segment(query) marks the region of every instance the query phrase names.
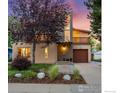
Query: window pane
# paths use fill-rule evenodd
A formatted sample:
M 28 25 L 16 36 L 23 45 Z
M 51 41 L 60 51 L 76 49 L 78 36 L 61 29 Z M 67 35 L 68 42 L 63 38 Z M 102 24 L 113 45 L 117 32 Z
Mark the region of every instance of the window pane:
M 30 48 L 18 48 L 18 56 L 25 57 L 30 57 Z
M 45 48 L 45 58 L 48 58 L 48 48 Z

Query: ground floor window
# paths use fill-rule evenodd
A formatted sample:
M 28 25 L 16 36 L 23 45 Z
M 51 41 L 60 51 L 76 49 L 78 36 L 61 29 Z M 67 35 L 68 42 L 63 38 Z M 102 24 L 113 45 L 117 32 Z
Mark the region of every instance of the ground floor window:
M 25 57 L 29 58 L 31 53 L 31 49 L 29 48 L 18 48 L 18 56 Z
M 45 58 L 48 58 L 48 47 L 46 47 L 44 53 L 45 51 Z

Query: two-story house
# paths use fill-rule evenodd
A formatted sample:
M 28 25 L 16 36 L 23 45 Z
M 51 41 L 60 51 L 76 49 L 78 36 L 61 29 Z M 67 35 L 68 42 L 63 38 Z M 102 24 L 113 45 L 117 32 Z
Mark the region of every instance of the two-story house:
M 90 62 L 91 57 L 90 57 L 91 55 L 90 50 L 90 46 L 88 44 L 89 34 L 90 32 L 86 30 L 82 30 L 73 28 L 72 23 L 72 19 L 71 17 L 68 25 L 69 26 L 66 26 L 63 36 L 64 35 L 63 39 L 64 38 L 62 42 L 51 44 L 50 45 L 43 48 L 42 46 L 44 45 L 43 43 L 37 44 L 36 43 L 35 58 L 35 63 L 55 63 L 59 61 L 70 61 L 76 63 L 83 63 Z M 19 43 L 14 43 L 13 46 L 13 53 L 12 57 L 13 59 L 17 57 L 17 56 L 21 56 L 26 57 L 30 60 L 32 61 L 32 45 L 31 43 L 17 42 Z

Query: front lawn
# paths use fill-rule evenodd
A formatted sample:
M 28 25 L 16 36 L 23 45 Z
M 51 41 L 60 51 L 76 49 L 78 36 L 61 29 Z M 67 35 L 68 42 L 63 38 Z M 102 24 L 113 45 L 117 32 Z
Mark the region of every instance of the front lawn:
M 10 63 L 8 66 L 8 74 L 11 73 L 15 73 L 13 72 L 17 73 L 16 72 L 28 71 L 29 70 L 37 73 L 38 72 L 43 71 L 47 73 L 50 67 L 54 66 L 54 64 L 32 64 L 28 69 L 24 70 L 19 70 L 15 68 L 12 67 Z
M 78 70 L 76 69 L 74 69 L 73 74 L 69 74 L 59 73 L 59 71 L 57 65 L 53 64 L 32 64 L 28 69 L 20 70 L 16 69 L 18 68 L 13 68 L 10 63 L 8 66 L 8 76 L 9 80 L 8 78 L 9 81 L 7 82 L 12 83 L 35 83 L 54 84 L 58 83 L 59 84 L 86 84 L 86 83 L 82 76 L 80 75 Z M 42 73 L 42 71 L 45 75 L 42 79 L 38 78 L 38 73 Z M 65 80 L 62 78 L 66 75 L 68 75 L 72 78 L 69 80 Z M 21 74 L 21 76 L 20 77 L 16 77 L 16 74 Z

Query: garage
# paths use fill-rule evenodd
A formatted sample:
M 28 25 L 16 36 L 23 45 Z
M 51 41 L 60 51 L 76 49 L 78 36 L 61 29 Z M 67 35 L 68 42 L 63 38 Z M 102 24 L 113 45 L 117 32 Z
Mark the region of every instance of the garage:
M 78 63 L 87 63 L 88 61 L 88 49 L 73 49 L 73 62 Z

